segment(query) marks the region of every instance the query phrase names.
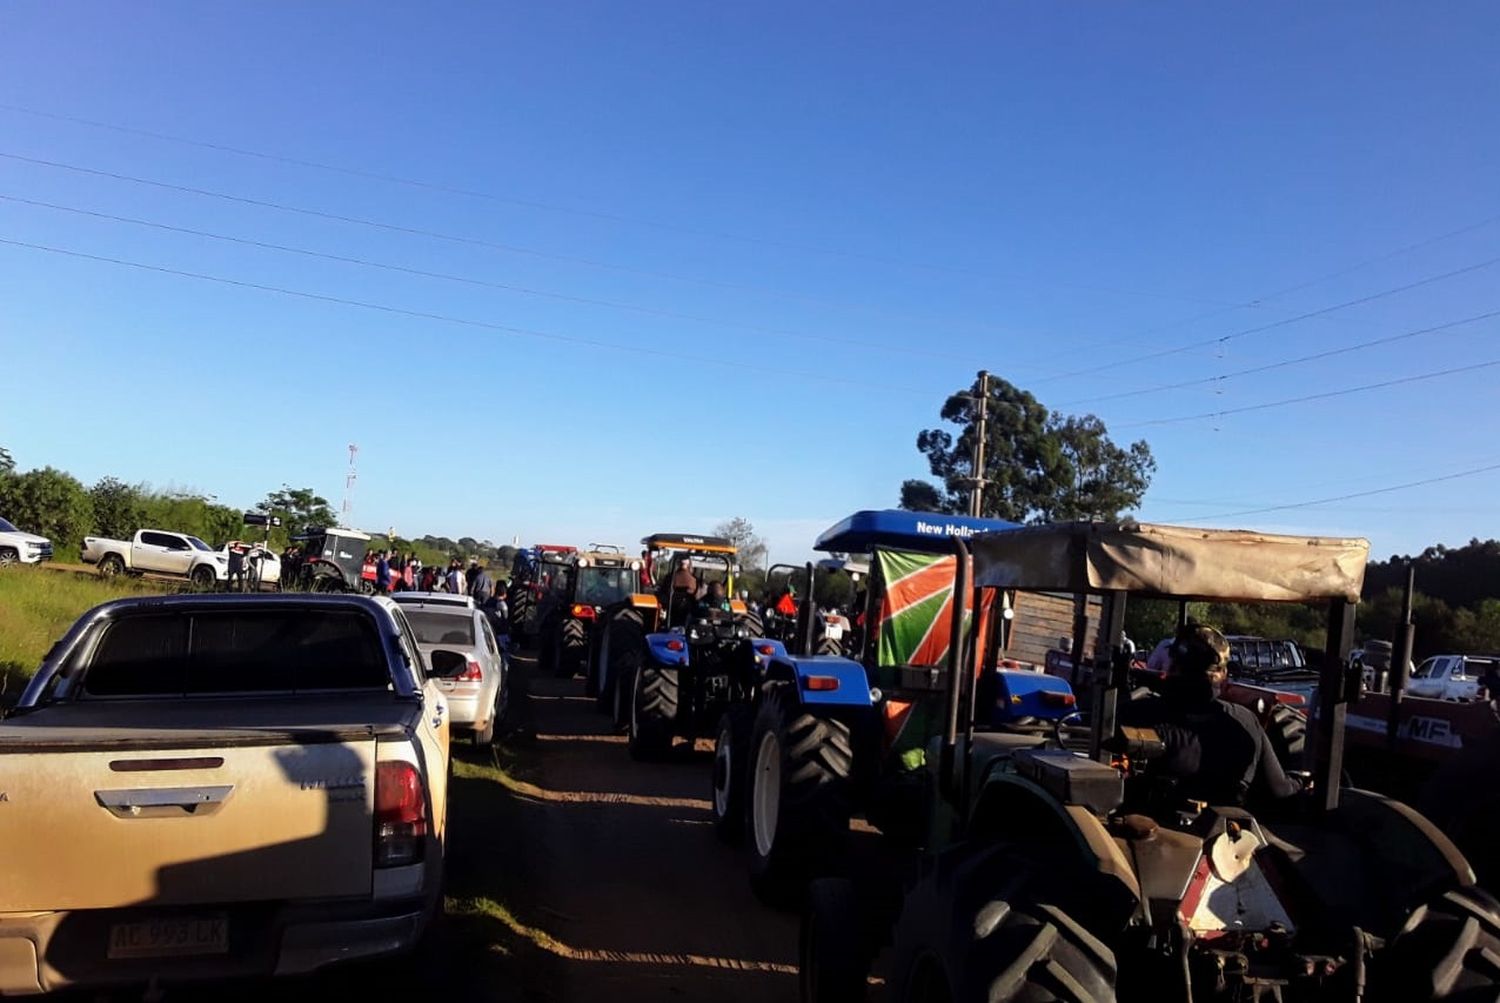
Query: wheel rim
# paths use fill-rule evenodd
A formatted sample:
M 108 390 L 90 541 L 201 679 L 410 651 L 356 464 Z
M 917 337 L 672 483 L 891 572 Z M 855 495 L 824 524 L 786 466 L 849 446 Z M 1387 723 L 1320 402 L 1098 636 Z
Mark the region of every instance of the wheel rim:
M 726 725 L 720 732 L 715 748 L 715 756 L 713 769 L 714 793 L 714 810 L 716 818 L 723 819 L 728 815 L 731 782 L 732 784 L 731 765 L 733 756 L 732 741 L 732 728 Z
M 773 849 L 779 812 L 781 760 L 778 737 L 775 732 L 769 731 L 764 734 L 758 747 L 753 788 L 753 832 L 758 853 L 763 857 L 769 857 Z
M 0 566 L 8 566 L 15 563 L 17 559 L 15 553 L 9 550 L 0 551 Z

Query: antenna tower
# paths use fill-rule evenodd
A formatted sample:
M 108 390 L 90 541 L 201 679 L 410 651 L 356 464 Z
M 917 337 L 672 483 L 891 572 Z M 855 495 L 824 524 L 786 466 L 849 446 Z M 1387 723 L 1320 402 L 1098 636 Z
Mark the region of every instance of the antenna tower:
M 344 493 L 341 510 L 341 522 L 343 526 L 350 527 L 351 519 L 353 493 L 357 480 L 357 474 L 356 461 L 359 448 L 357 444 L 350 443 L 348 447 L 349 456 Z

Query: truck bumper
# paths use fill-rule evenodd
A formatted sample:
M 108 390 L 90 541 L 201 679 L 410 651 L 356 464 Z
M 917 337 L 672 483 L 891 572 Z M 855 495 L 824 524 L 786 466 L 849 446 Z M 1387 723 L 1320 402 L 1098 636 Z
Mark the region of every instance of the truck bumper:
M 0 996 L 37 994 L 72 987 L 133 985 L 156 979 L 165 984 L 239 978 L 305 974 L 338 963 L 399 953 L 416 946 L 432 913 L 420 899 L 394 903 L 336 903 L 289 906 L 254 904 L 163 910 L 158 915 L 220 914 L 227 916 L 227 949 L 218 955 L 111 959 L 107 953 L 112 924 L 142 919 L 147 914 L 138 909 L 61 912 L 0 916 Z

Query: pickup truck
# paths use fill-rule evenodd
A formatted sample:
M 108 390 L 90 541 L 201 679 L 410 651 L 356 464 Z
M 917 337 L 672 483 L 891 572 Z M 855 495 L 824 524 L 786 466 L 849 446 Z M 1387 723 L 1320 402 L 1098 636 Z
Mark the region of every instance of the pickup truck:
M 34 564 L 51 559 L 53 555 L 52 543 L 45 537 L 22 531 L 4 518 L 0 518 L 0 566 L 17 563 Z
M 142 529 L 129 541 L 95 537 L 84 537 L 81 558 L 85 564 L 95 564 L 101 577 L 110 578 L 122 573 L 140 574 L 147 573 L 185 578 L 200 589 L 211 589 L 228 578 L 228 555 L 214 551 L 208 544 L 191 535 L 167 531 Z
M 338 961 L 402 952 L 414 946 L 440 906 L 448 789 L 448 708 L 401 609 L 384 597 L 181 595 L 116 600 L 88 612 L 51 650 L 10 716 L 0 723 L 0 997 L 62 988 L 305 973 Z M 464 657 L 438 649 L 430 661 L 452 676 L 467 667 Z
M 1412 671 L 1406 690 L 1407 695 L 1464 702 L 1490 698 L 1484 691 L 1485 676 L 1500 669 L 1500 660 L 1495 657 L 1482 657 L 1459 655 L 1440 655 L 1426 659 Z

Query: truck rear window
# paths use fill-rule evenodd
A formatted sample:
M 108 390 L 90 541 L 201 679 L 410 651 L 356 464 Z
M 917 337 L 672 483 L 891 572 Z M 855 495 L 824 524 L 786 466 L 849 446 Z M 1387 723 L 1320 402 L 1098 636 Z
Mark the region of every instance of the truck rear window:
M 376 626 L 367 616 L 350 611 L 222 610 L 159 615 L 126 616 L 107 625 L 86 667 L 84 693 L 93 696 L 186 696 L 231 693 L 384 688 L 391 682 Z
M 472 611 L 465 608 L 458 608 L 453 612 L 434 610 L 408 609 L 406 614 L 416 634 L 419 643 L 429 645 L 451 645 L 470 648 L 475 646 L 474 620 Z

